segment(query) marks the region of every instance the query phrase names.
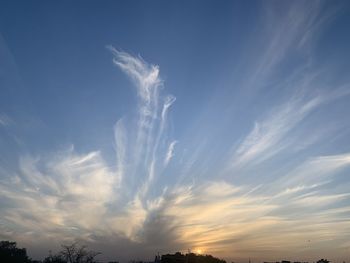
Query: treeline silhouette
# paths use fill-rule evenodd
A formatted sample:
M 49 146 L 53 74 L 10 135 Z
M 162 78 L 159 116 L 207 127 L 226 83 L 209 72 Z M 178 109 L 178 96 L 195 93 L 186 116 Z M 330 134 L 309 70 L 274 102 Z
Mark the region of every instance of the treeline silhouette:
M 182 254 L 179 252 L 174 253 L 176 254 L 168 254 L 162 255 L 161 260 L 160 258 L 161 263 L 226 263 L 226 261 L 214 257 L 210 255 L 205 255 L 190 253 L 186 254 Z
M 88 250 L 86 246 L 79 246 L 75 243 L 68 245 L 62 245 L 61 251 L 56 254 L 51 254 L 51 251 L 49 254 L 43 261 L 33 260 L 28 257 L 27 252 L 25 248 L 18 248 L 16 242 L 4 241 L 0 241 L 0 262 L 3 263 L 97 263 L 96 256 L 101 253 L 89 250 Z
M 102 253 L 88 250 L 86 246 L 79 246 L 77 242 L 67 245 L 62 245 L 60 251 L 55 254 L 50 253 L 44 260 L 34 260 L 28 257 L 27 252 L 25 248 L 18 248 L 16 242 L 6 241 L 0 241 L 0 263 L 96 263 L 100 262 L 96 257 Z M 183 254 L 177 251 L 175 254 L 166 254 L 161 256 L 157 255 L 153 263 L 226 263 L 226 261 L 209 255 L 194 254 L 194 253 Z M 319 263 L 330 263 L 330 261 L 326 259 L 321 259 L 316 262 Z M 145 261 L 131 261 L 128 263 L 152 263 Z M 292 263 L 289 261 L 282 261 L 281 263 Z M 116 261 L 111 261 L 108 263 L 119 263 Z M 263 262 L 266 263 L 279 263 L 281 262 Z M 300 262 L 293 262 L 296 263 L 302 263 Z

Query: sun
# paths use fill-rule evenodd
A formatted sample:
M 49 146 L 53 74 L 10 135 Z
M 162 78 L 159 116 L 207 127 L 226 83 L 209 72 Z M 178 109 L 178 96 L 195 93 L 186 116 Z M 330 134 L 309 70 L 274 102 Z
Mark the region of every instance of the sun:
M 202 254 L 202 249 L 198 248 L 197 250 L 196 248 L 196 253 L 198 254 Z

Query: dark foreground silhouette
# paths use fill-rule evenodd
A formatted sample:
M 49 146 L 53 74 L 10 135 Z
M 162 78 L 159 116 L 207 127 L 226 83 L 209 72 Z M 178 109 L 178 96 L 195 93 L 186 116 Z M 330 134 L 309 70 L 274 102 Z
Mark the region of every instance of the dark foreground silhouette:
M 54 255 L 50 253 L 43 261 L 33 260 L 28 257 L 27 253 L 25 248 L 17 248 L 16 242 L 4 241 L 0 241 L 0 262 L 3 263 L 93 263 L 98 262 L 95 258 L 101 253 L 93 251 L 87 249 L 86 246 L 79 246 L 75 243 L 68 245 L 62 245 L 61 251 Z
M 185 255 L 180 253 L 181 252 L 178 252 L 174 254 L 170 254 L 162 255 L 161 258 L 161 263 L 226 263 L 226 261 L 214 257 L 210 255 L 200 255 L 192 253 L 189 253 Z
M 27 252 L 25 248 L 18 248 L 16 242 L 6 241 L 0 241 L 0 262 L 3 263 L 95 263 L 102 262 L 95 258 L 101 253 L 90 250 L 88 250 L 86 246 L 80 246 L 76 243 L 61 246 L 61 250 L 56 254 L 50 254 L 42 261 L 30 259 L 27 255 Z M 226 261 L 221 259 L 216 258 L 210 255 L 200 255 L 192 253 L 184 254 L 177 252 L 174 254 L 167 254 L 160 256 L 156 256 L 153 263 L 226 263 Z M 317 260 L 317 263 L 331 263 L 326 259 Z M 134 261 L 129 261 L 136 263 L 150 263 L 152 262 Z M 281 263 L 292 263 L 289 261 L 282 261 Z M 116 261 L 111 261 L 108 263 L 119 263 Z M 279 263 L 281 262 L 272 262 L 275 263 Z M 267 263 L 271 262 L 263 262 Z M 297 263 L 301 262 L 293 262 Z
M 16 243 L 16 242 L 5 241 L 1 241 L 0 244 L 0 262 L 12 263 L 23 262 L 33 262 L 28 257 L 25 248 L 17 248 Z

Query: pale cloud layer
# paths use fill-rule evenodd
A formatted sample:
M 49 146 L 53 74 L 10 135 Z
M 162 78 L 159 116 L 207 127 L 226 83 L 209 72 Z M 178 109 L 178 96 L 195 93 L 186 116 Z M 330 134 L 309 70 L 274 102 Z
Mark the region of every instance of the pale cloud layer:
M 101 238 L 116 240 L 128 239 L 135 246 L 139 243 L 152 248 L 173 249 L 184 249 L 188 247 L 228 257 L 233 253 L 239 258 L 244 256 L 248 247 L 252 258 L 263 256 L 267 259 L 276 255 L 293 256 L 296 250 L 307 258 L 307 253 L 321 248 L 326 244 L 338 247 L 337 252 L 344 253 L 347 248 L 343 243 L 346 239 L 350 229 L 348 218 L 350 211 L 349 205 L 339 206 L 339 203 L 350 199 L 348 192 L 334 193 L 323 191 L 321 182 L 331 183 L 336 173 L 350 167 L 350 154 L 314 158 L 302 164 L 276 182 L 259 189 L 254 189 L 250 186 L 238 186 L 222 181 L 207 181 L 194 185 L 185 185 L 168 189 L 155 198 L 149 198 L 145 204 L 136 193 L 135 198 L 118 206 L 116 211 L 112 212 L 107 208 L 114 202 L 116 193 L 113 189 L 115 175 L 106 165 L 98 152 L 93 152 L 86 155 L 76 155 L 71 149 L 49 160 L 34 159 L 27 157 L 20 159 L 20 173 L 12 178 L 12 182 L 1 183 L 1 192 L 11 206 L 2 212 L 2 238 L 12 237 L 24 242 L 29 242 L 35 235 L 39 240 L 59 239 L 64 241 L 75 240 L 83 240 L 92 244 Z M 165 238 L 166 244 L 152 238 L 160 232 L 166 236 L 156 238 Z

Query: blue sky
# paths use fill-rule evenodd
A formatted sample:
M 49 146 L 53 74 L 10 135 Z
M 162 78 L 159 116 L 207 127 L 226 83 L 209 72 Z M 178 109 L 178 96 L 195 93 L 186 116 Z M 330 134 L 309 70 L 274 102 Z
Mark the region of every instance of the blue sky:
M 235 261 L 254 260 L 278 260 L 282 258 L 309 260 L 325 257 L 342 261 L 349 252 L 350 220 L 350 140 L 350 90 L 349 71 L 350 65 L 349 4 L 345 1 L 112 1 L 45 1 L 27 2 L 7 1 L 0 4 L 0 239 L 13 239 L 29 249 L 34 257 L 42 257 L 50 249 L 58 249 L 61 243 L 77 240 L 103 252 L 105 258 L 125 260 L 132 258 L 152 258 L 155 252 L 200 251 Z

